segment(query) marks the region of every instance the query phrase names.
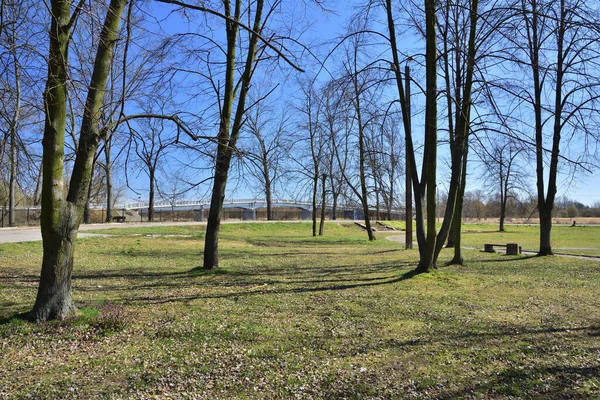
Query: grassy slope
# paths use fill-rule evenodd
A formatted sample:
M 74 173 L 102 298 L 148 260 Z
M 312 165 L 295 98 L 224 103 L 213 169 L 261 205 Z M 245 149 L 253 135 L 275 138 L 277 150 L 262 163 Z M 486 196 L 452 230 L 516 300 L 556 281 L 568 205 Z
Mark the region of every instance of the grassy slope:
M 515 257 L 466 251 L 467 266 L 443 268 L 436 273 L 409 278 L 403 275 L 415 266 L 418 252 L 400 250 L 401 245 L 384 239 L 370 244 L 356 228 L 328 224 L 324 238 L 311 238 L 309 224 L 278 224 L 224 225 L 221 243 L 222 270 L 211 273 L 192 270 L 201 264 L 202 231 L 196 227 L 140 228 L 121 230 L 122 237 L 80 239 L 77 249 L 74 294 L 84 313 L 75 320 L 34 326 L 12 319 L 0 324 L 0 398 L 19 398 L 28 395 L 40 398 L 142 398 L 154 396 L 225 398 L 402 398 L 503 397 L 546 398 L 565 396 L 588 398 L 600 395 L 600 278 L 600 263 L 591 260 Z M 33 303 L 40 263 L 41 243 L 3 244 L 0 249 L 0 317 L 26 311 Z M 113 309 L 100 307 L 100 303 L 118 304 Z

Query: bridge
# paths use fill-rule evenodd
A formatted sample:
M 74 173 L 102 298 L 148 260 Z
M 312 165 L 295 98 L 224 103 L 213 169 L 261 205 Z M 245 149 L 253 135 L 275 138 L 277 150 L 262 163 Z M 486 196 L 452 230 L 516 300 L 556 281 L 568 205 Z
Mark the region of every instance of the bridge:
M 200 200 L 188 200 L 171 202 L 167 201 L 155 202 L 154 207 L 155 212 L 168 211 L 196 211 L 196 220 L 200 221 L 204 221 L 207 216 L 210 205 L 210 201 Z M 241 220 L 256 220 L 257 209 L 262 209 L 268 207 L 265 199 L 239 199 L 237 200 L 226 200 L 223 205 L 223 209 L 241 209 Z M 312 218 L 312 203 L 305 201 L 282 199 L 276 199 L 271 202 L 272 208 L 288 208 L 300 210 L 300 217 L 304 220 L 308 220 Z M 338 205 L 337 209 L 343 211 L 345 219 L 353 219 L 357 220 L 364 219 L 364 214 L 361 208 L 354 206 L 342 205 Z M 115 210 L 124 210 L 137 211 L 138 214 L 143 215 L 147 213 L 149 205 L 148 202 L 138 202 L 126 204 L 115 205 Z M 325 204 L 326 209 L 332 210 L 332 204 Z M 102 205 L 96 205 L 92 208 L 100 208 L 105 207 Z M 317 207 L 320 209 L 320 203 Z

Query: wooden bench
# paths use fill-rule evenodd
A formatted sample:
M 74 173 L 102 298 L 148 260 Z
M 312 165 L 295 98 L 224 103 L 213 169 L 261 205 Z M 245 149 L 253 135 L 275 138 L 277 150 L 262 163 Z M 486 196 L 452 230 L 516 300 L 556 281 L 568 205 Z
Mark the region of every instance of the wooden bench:
M 508 243 L 506 244 L 484 244 L 484 252 L 488 252 L 492 253 L 495 252 L 494 247 L 505 247 L 506 249 L 506 254 L 509 255 L 516 255 L 521 254 L 521 247 L 516 243 Z
M 126 218 L 125 216 L 113 216 L 113 221 L 118 222 L 125 222 Z

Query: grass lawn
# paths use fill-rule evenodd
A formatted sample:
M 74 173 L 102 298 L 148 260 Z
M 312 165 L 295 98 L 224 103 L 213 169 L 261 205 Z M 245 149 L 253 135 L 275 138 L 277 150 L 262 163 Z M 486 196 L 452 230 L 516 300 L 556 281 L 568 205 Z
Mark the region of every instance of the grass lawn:
M 506 224 L 504 232 L 498 232 L 498 224 L 480 223 L 463 224 L 463 230 L 462 246 L 483 249 L 485 243 L 505 244 L 515 242 L 522 246 L 524 251 L 537 251 L 539 247 L 539 225 Z M 554 252 L 568 254 L 594 256 L 600 257 L 600 226 L 580 226 L 572 227 L 568 225 L 554 225 L 552 229 L 552 244 Z M 405 223 L 401 221 L 385 222 L 399 229 L 405 230 Z M 438 223 L 438 229 L 442 225 Z
M 0 399 L 29 398 L 49 399 L 234 398 L 358 398 L 536 398 L 600 398 L 600 262 L 590 259 L 512 256 L 467 250 L 465 266 L 444 267 L 431 274 L 409 276 L 418 258 L 417 250 L 405 251 L 400 243 L 385 240 L 382 232 L 373 244 L 366 241 L 366 234 L 351 225 L 326 224 L 326 237 L 311 238 L 309 224 L 224 224 L 221 239 L 221 270 L 200 272 L 203 232 L 199 226 L 118 229 L 100 232 L 118 235 L 78 240 L 73 285 L 74 296 L 81 313 L 65 321 L 35 325 L 11 317 L 33 306 L 41 262 L 41 242 L 0 244 Z M 482 226 L 466 229 L 465 245 L 477 245 L 499 236 Z M 590 239 L 569 240 L 570 232 L 596 233 L 596 228 L 565 228 L 564 247 L 594 247 Z M 526 248 L 533 234 L 529 227 L 509 227 L 508 235 Z M 441 264 L 452 255 L 443 252 Z

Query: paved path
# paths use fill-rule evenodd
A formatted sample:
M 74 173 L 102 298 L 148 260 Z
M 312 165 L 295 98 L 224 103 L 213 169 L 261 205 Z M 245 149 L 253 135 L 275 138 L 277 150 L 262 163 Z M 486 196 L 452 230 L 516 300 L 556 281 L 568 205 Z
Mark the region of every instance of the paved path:
M 117 223 L 85 224 L 81 224 L 77 238 L 94 237 L 101 237 L 107 235 L 99 234 L 85 233 L 85 231 L 94 230 L 99 230 L 117 228 L 125 228 L 171 226 L 206 225 L 206 222 L 187 222 L 139 222 Z M 31 241 L 41 241 L 42 239 L 39 225 L 38 227 L 28 227 L 0 228 L 0 243 L 24 242 Z M 265 221 L 261 220 L 249 221 L 243 221 L 234 220 L 230 221 L 223 221 L 222 224 L 249 223 L 275 223 L 280 222 L 295 223 L 306 222 L 301 220 L 287 221 Z M 338 220 L 338 222 L 349 222 L 345 220 Z
M 97 234 L 85 233 L 85 231 L 92 230 L 99 230 L 115 228 L 130 228 L 141 227 L 164 226 L 173 226 L 196 225 L 204 224 L 197 222 L 165 222 L 163 223 L 111 223 L 97 224 L 81 225 L 78 237 L 81 238 L 99 236 L 106 236 L 101 234 Z M 26 242 L 31 241 L 41 241 L 42 239 L 40 229 L 39 227 L 17 227 L 15 228 L 0 228 L 0 243 Z

